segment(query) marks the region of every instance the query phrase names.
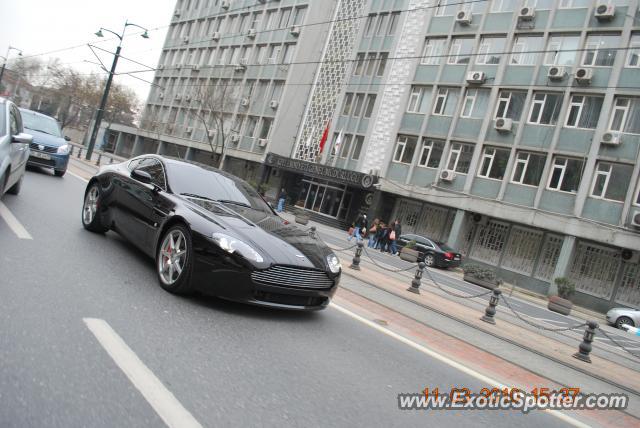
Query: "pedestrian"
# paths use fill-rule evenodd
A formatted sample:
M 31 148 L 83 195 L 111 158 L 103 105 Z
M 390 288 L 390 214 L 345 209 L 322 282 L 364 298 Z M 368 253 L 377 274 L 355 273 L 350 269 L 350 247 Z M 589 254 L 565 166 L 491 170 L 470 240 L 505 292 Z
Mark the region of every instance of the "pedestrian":
M 399 235 L 396 230 L 397 223 L 395 223 L 391 225 L 389 236 L 389 242 L 388 251 L 393 255 L 395 255 L 397 251 L 397 246 L 396 242 Z
M 375 249 L 380 249 L 381 245 L 382 245 L 384 233 L 386 226 L 381 220 L 377 228 L 376 237 L 376 242 Z
M 377 234 L 377 229 L 379 225 L 379 219 L 375 218 L 371 227 L 368 231 L 369 240 L 368 241 L 368 247 L 371 248 L 375 248 L 376 244 Z
M 389 235 L 390 231 L 390 227 L 389 225 L 385 225 L 382 235 L 381 239 L 380 252 L 384 252 L 388 251 Z
M 285 205 L 287 195 L 285 190 L 286 189 L 282 188 L 278 197 L 278 198 L 277 212 L 283 212 Z
M 356 241 L 358 241 L 362 240 L 361 232 L 362 230 L 366 231 L 367 229 L 367 224 L 368 226 L 366 215 L 361 213 L 362 214 L 359 214 L 354 223 L 354 227 L 353 234 L 348 237 L 349 242 L 354 236 L 356 237 Z

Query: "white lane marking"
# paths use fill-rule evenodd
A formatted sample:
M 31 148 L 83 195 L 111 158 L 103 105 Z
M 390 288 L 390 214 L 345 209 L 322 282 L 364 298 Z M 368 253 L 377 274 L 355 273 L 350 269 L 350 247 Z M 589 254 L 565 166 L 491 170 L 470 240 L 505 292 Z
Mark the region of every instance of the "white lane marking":
M 32 240 L 33 238 L 25 228 L 4 204 L 0 201 L 0 215 L 16 235 L 20 239 Z
M 122 339 L 110 326 L 107 322 L 101 319 L 89 318 L 82 319 L 89 329 L 114 361 L 169 427 L 185 427 L 202 428 L 201 424 L 182 405 L 154 374 L 127 345 Z
M 535 318 L 534 316 L 534 318 L 539 320 L 542 321 L 559 324 L 567 324 L 567 322 L 565 321 L 558 320 L 554 320 L 543 318 Z
M 69 170 L 67 170 L 67 173 L 82 181 L 86 183 L 88 183 L 88 180 L 84 178 L 79 175 L 74 173 Z
M 343 307 L 331 302 L 330 306 L 350 317 L 376 330 L 401 342 L 427 355 L 479 380 L 483 383 L 503 389 L 508 387 L 489 377 L 451 359 L 443 355 L 390 330 L 383 327 Z M 575 427 L 588 428 L 588 425 L 563 413 L 555 410 L 543 409 L 543 411 Z

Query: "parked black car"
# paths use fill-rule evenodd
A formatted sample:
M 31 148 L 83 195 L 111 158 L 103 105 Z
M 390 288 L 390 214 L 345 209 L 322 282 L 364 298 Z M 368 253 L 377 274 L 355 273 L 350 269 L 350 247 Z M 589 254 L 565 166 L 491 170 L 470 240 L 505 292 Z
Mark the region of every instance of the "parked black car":
M 398 248 L 403 248 L 409 241 L 416 241 L 415 249 L 419 251 L 418 261 L 424 261 L 427 266 L 432 267 L 436 267 L 447 268 L 460 266 L 462 259 L 461 254 L 445 244 L 445 243 L 436 241 L 426 237 L 412 234 L 403 234 L 397 241 Z
M 81 219 L 85 228 L 94 232 L 116 231 L 155 259 L 156 270 L 160 284 L 167 291 L 181 295 L 195 290 L 232 300 L 287 309 L 314 310 L 325 308 L 336 290 L 341 276 L 340 262 L 331 250 L 312 233 L 298 228 L 279 217 L 254 189 L 237 177 L 202 164 L 153 155 L 144 155 L 122 163 L 105 167 L 87 184 Z

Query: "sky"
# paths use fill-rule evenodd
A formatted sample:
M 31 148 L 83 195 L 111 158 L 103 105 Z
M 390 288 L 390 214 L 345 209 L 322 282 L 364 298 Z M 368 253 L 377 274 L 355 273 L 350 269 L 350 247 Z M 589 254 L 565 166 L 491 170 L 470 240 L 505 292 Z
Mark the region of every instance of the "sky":
M 93 35 L 101 26 L 121 34 L 126 20 L 149 29 L 149 39 L 140 38 L 141 29 L 131 26 L 127 27 L 121 53 L 121 57 L 128 57 L 138 62 L 153 67 L 157 65 L 169 22 L 177 0 L 0 0 L 0 56 L 5 57 L 8 46 L 21 49 L 25 58 L 34 55 L 44 60 L 58 58 L 69 66 L 84 72 L 100 72 L 100 66 L 85 61 L 99 62 L 86 44 L 94 44 L 101 48 L 114 52 L 118 42 L 117 38 L 106 31 L 103 39 Z M 150 85 L 128 76 L 116 76 L 115 81 L 134 90 L 142 103 L 146 100 Z M 117 72 L 140 70 L 145 68 L 121 58 L 118 63 Z M 104 64 L 110 69 L 114 55 L 102 51 L 96 50 Z M 153 80 L 153 71 L 135 75 L 149 81 Z M 12 49 L 9 54 L 9 68 L 18 53 Z M 42 55 L 44 53 L 59 49 L 63 50 Z

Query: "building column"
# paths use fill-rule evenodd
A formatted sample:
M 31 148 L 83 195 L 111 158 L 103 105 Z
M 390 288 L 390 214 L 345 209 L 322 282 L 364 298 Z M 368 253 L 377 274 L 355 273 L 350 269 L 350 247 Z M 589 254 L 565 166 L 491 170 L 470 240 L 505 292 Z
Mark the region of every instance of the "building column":
M 558 291 L 554 281 L 555 278 L 565 277 L 569 274 L 570 264 L 575 250 L 576 238 L 573 236 L 564 236 L 564 238 L 560 253 L 553 276 L 550 282 L 548 293 L 549 296 L 556 295 Z
M 372 188 L 373 192 L 373 199 L 371 204 L 368 208 L 366 214 L 371 223 L 375 218 L 379 218 L 381 214 L 382 208 L 382 191 L 376 188 Z
M 119 154 L 125 139 L 125 134 L 122 132 L 118 132 L 117 135 L 116 142 L 114 148 L 114 154 L 117 155 Z
M 462 241 L 462 236 L 464 232 L 465 217 L 466 211 L 459 209 L 456 212 L 452 226 L 448 237 L 446 243 L 453 248 L 460 250 L 460 245 Z
M 134 157 L 138 156 L 142 154 L 143 154 L 143 144 L 142 137 L 136 134 L 135 138 L 131 156 Z

